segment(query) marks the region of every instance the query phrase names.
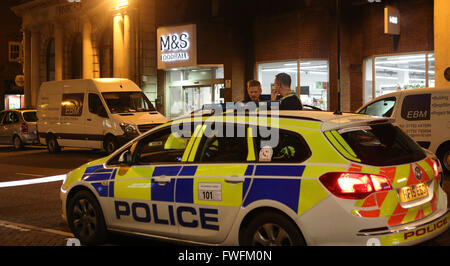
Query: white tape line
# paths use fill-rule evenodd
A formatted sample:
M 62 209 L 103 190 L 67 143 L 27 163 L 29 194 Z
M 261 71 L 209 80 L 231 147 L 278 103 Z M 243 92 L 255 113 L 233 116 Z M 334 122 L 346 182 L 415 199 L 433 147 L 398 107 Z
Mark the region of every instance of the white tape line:
M 9 221 L 0 220 L 0 227 L 16 230 L 24 232 L 35 231 L 39 231 L 58 235 L 66 237 L 73 237 L 75 236 L 71 233 L 54 229 L 42 228 L 30 225 L 23 224 L 11 222 Z
M 51 182 L 60 181 L 64 180 L 66 176 L 64 173 L 63 175 L 59 175 L 47 177 L 32 179 L 22 180 L 16 181 L 0 182 L 0 188 L 11 187 L 19 186 L 36 184 L 45 183 Z

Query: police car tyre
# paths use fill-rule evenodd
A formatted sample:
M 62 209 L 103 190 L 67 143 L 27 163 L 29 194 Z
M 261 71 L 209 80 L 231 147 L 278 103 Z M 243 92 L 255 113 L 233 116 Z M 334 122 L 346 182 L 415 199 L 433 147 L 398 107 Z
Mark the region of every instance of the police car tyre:
M 23 148 L 23 143 L 19 136 L 15 135 L 13 138 L 12 143 L 13 141 L 14 149 L 18 150 Z
M 442 165 L 442 168 L 445 174 L 450 174 L 450 143 L 448 143 L 438 149 L 437 154 L 438 157 Z
M 56 153 L 61 151 L 61 148 L 58 143 L 56 139 L 57 138 L 52 135 L 50 135 L 47 140 L 47 148 L 50 153 Z
M 105 152 L 108 154 L 110 154 L 114 152 L 118 147 L 118 145 L 115 137 L 111 136 L 107 136 L 105 139 L 103 144 Z
M 252 218 L 252 219 L 244 230 L 241 238 L 240 245 L 247 246 L 306 246 L 306 243 L 300 231 L 296 225 L 283 215 L 275 212 L 265 212 L 259 214 Z
M 83 245 L 91 245 L 100 244 L 106 240 L 107 232 L 103 214 L 99 205 L 99 204 L 93 195 L 89 191 L 83 190 L 76 193 L 74 196 L 69 199 L 67 207 L 68 219 L 69 226 L 75 237 L 79 239 Z

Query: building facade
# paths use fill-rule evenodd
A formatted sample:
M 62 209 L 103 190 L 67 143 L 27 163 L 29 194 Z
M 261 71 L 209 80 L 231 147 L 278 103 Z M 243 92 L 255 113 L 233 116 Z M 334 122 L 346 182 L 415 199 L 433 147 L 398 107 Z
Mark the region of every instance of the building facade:
M 261 80 L 264 94 L 269 96 L 275 75 L 280 72 L 287 72 L 292 78 L 292 88 L 301 98 L 303 103 L 334 111 L 338 106 L 338 90 L 341 96 L 341 110 L 353 111 L 375 96 L 395 90 L 434 86 L 438 57 L 435 49 L 435 3 L 443 0 L 384 0 L 380 2 L 363 0 L 343 0 L 338 14 L 335 0 L 246 0 L 164 0 L 33 0 L 12 9 L 22 20 L 25 83 L 24 88 L 26 106 L 35 106 L 40 84 L 45 81 L 78 78 L 124 77 L 132 79 L 141 87 L 160 112 L 171 118 L 196 109 L 206 103 L 244 100 L 246 96 L 245 83 L 251 79 Z M 400 34 L 385 34 L 385 11 L 388 6 L 398 11 L 399 15 L 390 19 L 399 26 Z

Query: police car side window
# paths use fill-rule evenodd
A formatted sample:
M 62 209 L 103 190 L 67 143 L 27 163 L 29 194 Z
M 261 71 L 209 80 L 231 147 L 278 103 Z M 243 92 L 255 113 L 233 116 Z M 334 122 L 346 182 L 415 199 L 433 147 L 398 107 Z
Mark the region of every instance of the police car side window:
M 212 123 L 213 124 L 208 124 L 199 146 L 195 159 L 196 162 L 234 163 L 244 163 L 247 159 L 248 149 L 246 135 L 246 127 L 243 125 Z
M 266 143 L 271 143 L 267 139 L 262 137 L 258 136 L 256 143 L 256 153 L 259 163 L 297 163 L 302 162 L 306 160 L 311 156 L 311 152 L 306 142 L 302 136 L 293 132 L 283 130 L 279 130 L 279 140 L 274 146 L 263 144 Z
M 180 132 L 172 132 L 170 127 L 150 135 L 143 139 L 139 142 L 133 155 L 134 159 L 134 164 L 142 164 L 169 163 L 180 163 L 184 152 L 187 146 L 188 140 L 189 142 L 189 137 L 179 133 Z

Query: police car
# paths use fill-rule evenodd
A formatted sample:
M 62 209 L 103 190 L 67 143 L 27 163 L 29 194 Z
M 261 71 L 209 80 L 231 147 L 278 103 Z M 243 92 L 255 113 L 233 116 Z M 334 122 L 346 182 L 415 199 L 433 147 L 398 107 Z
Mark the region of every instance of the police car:
M 147 132 L 125 145 L 109 156 L 86 164 L 67 174 L 60 191 L 63 214 L 73 233 L 84 244 L 97 244 L 103 242 L 109 231 L 135 234 L 195 244 L 220 245 L 413 245 L 433 238 L 443 233 L 448 227 L 449 214 L 446 195 L 442 188 L 442 169 L 436 157 L 421 148 L 388 119 L 357 114 L 336 115 L 330 112 L 312 111 L 253 112 L 225 112 L 221 114 L 204 112 L 176 119 Z

